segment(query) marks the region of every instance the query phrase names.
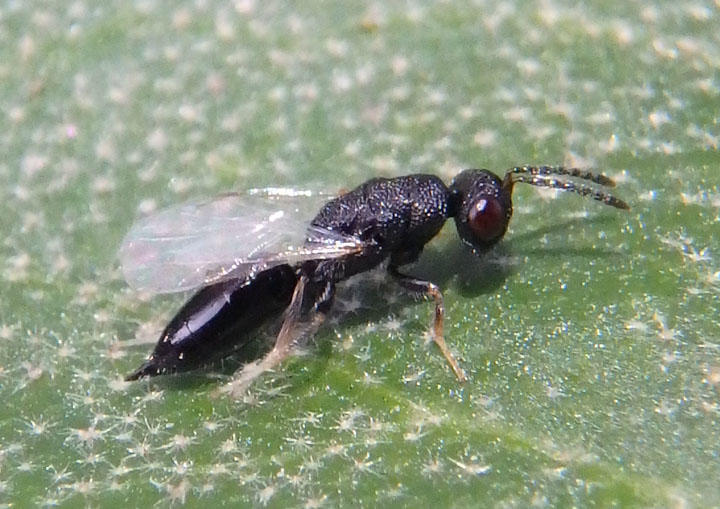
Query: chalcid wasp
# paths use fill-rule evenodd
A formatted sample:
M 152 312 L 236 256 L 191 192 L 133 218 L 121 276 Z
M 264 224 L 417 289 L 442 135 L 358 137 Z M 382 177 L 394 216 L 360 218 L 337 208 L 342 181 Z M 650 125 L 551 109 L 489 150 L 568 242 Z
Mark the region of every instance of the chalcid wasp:
M 619 209 L 630 209 L 626 203 L 602 190 L 615 185 L 609 177 L 573 168 L 521 166 L 510 169 L 502 179 L 488 170 L 467 169 L 458 174 L 448 186 L 437 176 L 426 174 L 371 179 L 354 189 L 328 201 L 318 209 L 308 209 L 312 193 L 281 188 L 226 194 L 211 201 L 182 204 L 139 220 L 125 237 L 119 254 L 125 278 L 133 288 L 156 293 L 196 290 L 166 327 L 148 360 L 127 377 L 127 381 L 193 369 L 234 352 L 251 340 L 253 334 L 265 321 L 282 318 L 282 324 L 271 351 L 245 365 L 239 376 L 241 385 L 246 386 L 258 375 L 277 366 L 297 348 L 305 344 L 322 323 L 331 308 L 338 282 L 387 262 L 387 272 L 403 289 L 433 298 L 435 306 L 431 335 L 460 382 L 467 377 L 446 344 L 443 331 L 444 312 L 443 297 L 437 285 L 404 274 L 399 267 L 417 261 L 426 243 L 438 233 L 448 218 L 454 218 L 460 240 L 480 255 L 503 238 L 512 214 L 512 191 L 516 183 L 570 191 Z

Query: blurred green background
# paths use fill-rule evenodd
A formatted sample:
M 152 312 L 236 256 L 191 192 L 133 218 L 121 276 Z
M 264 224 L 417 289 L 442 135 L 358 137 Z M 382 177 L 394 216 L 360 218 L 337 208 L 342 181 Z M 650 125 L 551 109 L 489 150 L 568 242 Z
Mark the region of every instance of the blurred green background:
M 197 0 L 193 2 L 77 2 L 3 2 L 0 6 L 0 236 L 0 503 L 7 507 L 157 505 L 380 506 L 720 506 L 720 360 L 718 228 L 719 214 L 720 9 L 717 2 L 507 2 L 281 2 Z M 265 375 L 241 401 L 218 393 L 232 370 L 229 364 L 191 375 L 127 384 L 121 378 L 139 365 L 184 297 L 137 295 L 122 282 L 115 254 L 133 220 L 166 205 L 231 190 L 272 185 L 351 187 L 373 176 L 432 171 L 448 180 L 463 167 L 503 169 L 520 163 L 573 165 L 600 170 L 618 180 L 617 194 L 633 206 L 628 214 L 580 198 L 517 186 L 515 215 L 504 243 L 480 261 L 462 250 L 449 224 L 412 272 L 439 283 L 446 296 L 448 342 L 469 374 L 468 383 L 459 385 L 436 348 L 424 340 L 433 305 L 402 295 L 377 274 L 352 281 L 339 296 L 336 314 L 305 355 L 288 361 L 281 372 Z

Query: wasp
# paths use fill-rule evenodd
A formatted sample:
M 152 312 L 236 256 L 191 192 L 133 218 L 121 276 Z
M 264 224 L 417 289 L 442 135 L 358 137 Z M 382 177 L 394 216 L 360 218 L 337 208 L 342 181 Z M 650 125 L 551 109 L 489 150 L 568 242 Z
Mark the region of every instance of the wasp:
M 521 183 L 573 192 L 619 209 L 630 209 L 627 203 L 603 190 L 615 184 L 606 176 L 574 168 L 542 166 L 520 166 L 512 168 L 501 178 L 489 170 L 468 169 L 461 172 L 448 185 L 432 174 L 415 174 L 392 178 L 374 178 L 324 204 L 308 223 L 308 204 L 312 193 L 281 188 L 226 194 L 209 201 L 182 204 L 139 220 L 125 237 L 119 255 L 126 280 L 137 289 L 158 293 L 196 290 L 163 331 L 150 357 L 125 380 L 132 380 L 193 369 L 230 354 L 248 342 L 253 332 L 268 320 L 282 318 L 282 324 L 272 349 L 249 366 L 247 381 L 276 366 L 315 333 L 331 310 L 338 282 L 386 263 L 389 276 L 408 292 L 424 294 L 434 301 L 435 310 L 431 328 L 432 338 L 460 382 L 467 380 L 464 372 L 446 344 L 443 331 L 444 308 L 442 292 L 434 283 L 406 275 L 400 267 L 417 261 L 425 246 L 452 217 L 461 241 L 479 255 L 503 239 L 513 212 L 512 195 L 515 184 Z

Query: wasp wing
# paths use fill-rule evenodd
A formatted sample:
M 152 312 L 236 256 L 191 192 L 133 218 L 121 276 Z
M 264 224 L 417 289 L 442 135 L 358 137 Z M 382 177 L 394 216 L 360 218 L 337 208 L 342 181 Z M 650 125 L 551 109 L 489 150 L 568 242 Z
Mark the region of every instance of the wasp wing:
M 169 293 L 189 290 L 231 278 L 247 278 L 258 272 L 283 263 L 293 264 L 312 259 L 328 259 L 359 252 L 363 247 L 362 241 L 355 237 L 318 227 L 308 225 L 328 196 L 317 193 L 276 188 L 254 190 L 244 193 L 229 193 L 208 201 L 190 202 L 165 209 L 137 221 L 123 240 L 119 253 L 124 277 L 133 288 L 154 293 Z

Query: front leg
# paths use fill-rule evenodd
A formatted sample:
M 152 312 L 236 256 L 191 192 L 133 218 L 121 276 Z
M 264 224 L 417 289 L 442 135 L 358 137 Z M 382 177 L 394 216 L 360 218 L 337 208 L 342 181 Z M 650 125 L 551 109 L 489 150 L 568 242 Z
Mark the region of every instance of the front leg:
M 389 274 L 404 288 L 412 292 L 421 293 L 430 297 L 435 301 L 435 313 L 432 328 L 432 334 L 433 340 L 438 346 L 448 362 L 460 382 L 466 382 L 466 375 L 447 346 L 444 339 L 444 304 L 442 294 L 437 286 L 430 282 L 414 278 L 410 276 L 400 273 L 396 265 L 390 264 L 388 267 Z

